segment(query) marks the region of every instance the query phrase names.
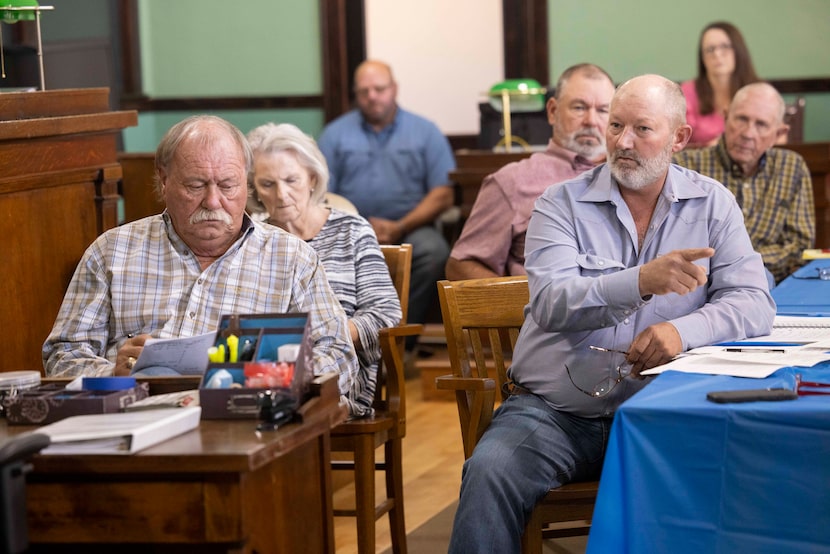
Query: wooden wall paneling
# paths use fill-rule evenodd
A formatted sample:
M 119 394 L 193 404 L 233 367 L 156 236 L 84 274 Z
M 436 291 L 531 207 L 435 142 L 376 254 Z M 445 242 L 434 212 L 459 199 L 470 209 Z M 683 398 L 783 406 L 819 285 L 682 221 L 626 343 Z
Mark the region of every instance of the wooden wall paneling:
M 124 224 L 144 217 L 160 213 L 165 209 L 164 203 L 157 199 L 153 186 L 155 154 L 150 152 L 134 153 L 126 153 L 122 152 L 117 155 L 122 168 L 121 194 L 124 202 Z
M 830 143 L 812 143 L 786 144 L 785 148 L 798 152 L 805 160 L 810 170 L 813 188 L 815 214 L 816 236 L 815 248 L 830 249 Z

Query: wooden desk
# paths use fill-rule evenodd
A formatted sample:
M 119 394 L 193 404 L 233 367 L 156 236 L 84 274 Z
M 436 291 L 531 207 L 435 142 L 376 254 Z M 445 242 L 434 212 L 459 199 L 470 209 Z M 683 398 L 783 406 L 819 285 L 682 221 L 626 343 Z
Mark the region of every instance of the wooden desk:
M 0 352 L 0 371 L 19 370 L 42 370 L 41 347 L 53 324 L 70 279 L 83 252 L 98 235 L 117 225 L 118 183 L 122 173 L 116 157 L 116 137 L 124 127 L 137 125 L 137 113 L 133 111 L 110 111 L 108 88 L 0 93 L 0 236 L 5 242 L 0 273 L 4 294 L 0 307 L 0 321 L 15 327 L 14 340 L 7 340 Z
M 340 407 L 336 376 L 316 384 L 313 397 L 301 407 L 304 422 L 257 435 L 255 420 L 203 420 L 197 429 L 130 456 L 35 456 L 32 461 L 34 469 L 27 479 L 29 536 L 33 552 L 227 552 L 258 553 L 334 552 L 329 428 L 346 418 Z M 33 427 L 8 427 L 0 422 L 0 438 L 29 430 Z
M 529 156 L 531 152 L 513 153 L 497 153 L 487 150 L 471 150 L 463 149 L 455 152 L 457 169 L 449 174 L 457 189 L 457 196 L 463 220 L 468 217 L 484 177 L 509 163 Z M 830 142 L 790 144 L 783 146 L 802 155 L 810 169 L 812 178 L 816 220 L 816 248 L 830 248 Z

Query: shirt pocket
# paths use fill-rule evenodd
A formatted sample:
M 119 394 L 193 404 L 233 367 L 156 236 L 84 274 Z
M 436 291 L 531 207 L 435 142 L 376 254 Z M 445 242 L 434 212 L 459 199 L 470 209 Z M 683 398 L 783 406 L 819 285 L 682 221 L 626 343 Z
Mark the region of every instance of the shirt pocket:
M 589 277 L 597 276 L 614 273 L 627 268 L 623 263 L 616 260 L 589 253 L 577 255 L 576 263 L 580 267 L 581 275 Z
M 391 161 L 399 175 L 407 177 L 410 181 L 421 183 L 425 182 L 425 169 L 420 162 L 420 158 L 418 152 L 414 150 L 395 149 L 390 152 Z
M 374 161 L 374 157 L 372 152 L 368 150 L 358 149 L 350 149 L 342 151 L 343 174 L 340 178 L 347 183 L 358 181 L 362 183 L 369 168 Z M 342 183 L 337 184 L 342 185 Z

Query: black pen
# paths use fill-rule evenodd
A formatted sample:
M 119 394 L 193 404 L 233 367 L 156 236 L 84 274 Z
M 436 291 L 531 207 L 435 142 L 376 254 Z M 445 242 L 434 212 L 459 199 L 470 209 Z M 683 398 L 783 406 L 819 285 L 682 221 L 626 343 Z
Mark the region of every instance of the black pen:
M 727 352 L 731 352 L 735 353 L 739 352 L 746 353 L 786 353 L 786 350 L 782 349 L 758 348 L 753 348 L 725 348 L 724 350 Z

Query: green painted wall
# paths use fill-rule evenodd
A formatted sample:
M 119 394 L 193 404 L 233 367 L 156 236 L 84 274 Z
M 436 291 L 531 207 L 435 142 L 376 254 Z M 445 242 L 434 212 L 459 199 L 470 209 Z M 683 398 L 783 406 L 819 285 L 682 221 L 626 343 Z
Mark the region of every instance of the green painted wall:
M 292 123 L 309 132 L 319 132 L 323 126 L 323 115 L 321 110 L 313 109 L 298 109 L 294 110 L 250 110 L 216 111 L 211 113 L 226 119 L 235 125 L 246 134 L 255 127 L 267 122 Z M 176 123 L 193 114 L 193 112 L 174 111 L 140 113 L 137 127 L 129 128 L 124 130 L 125 152 L 148 152 L 155 151 L 160 139 L 167 130 Z
M 47 6 L 53 6 L 53 10 L 41 12 L 41 29 L 44 42 L 49 41 L 78 40 L 111 37 L 111 14 L 110 9 L 114 9 L 113 3 L 109 0 L 41 0 L 38 5 Z
M 692 78 L 696 71 L 696 49 L 700 31 L 708 23 L 718 20 L 730 21 L 742 31 L 759 75 L 764 78 L 827 77 L 830 72 L 830 0 L 697 0 L 690 2 L 667 2 L 663 0 L 597 0 L 587 3 L 583 0 L 548 0 L 550 63 L 551 80 L 555 80 L 563 70 L 574 63 L 591 61 L 605 68 L 617 82 L 642 73 L 658 73 L 679 81 Z M 805 141 L 830 141 L 830 94 L 811 94 L 805 96 Z
M 694 76 L 697 39 L 701 28 L 713 20 L 729 20 L 743 31 L 760 76 L 767 78 L 827 77 L 830 73 L 830 0 L 698 0 L 686 3 L 651 0 L 549 0 L 550 74 L 553 80 L 566 66 L 582 61 L 592 61 L 606 68 L 617 82 L 641 73 L 656 72 L 679 81 Z M 142 66 L 144 92 L 151 97 L 318 95 L 322 88 L 318 0 L 248 0 L 230 3 L 225 0 L 139 0 Z M 323 126 L 322 110 L 276 110 L 222 113 L 246 131 L 264 121 L 289 121 L 316 136 Z M 126 151 L 152 151 L 165 130 L 189 112 L 142 113 L 138 126 L 124 132 Z M 805 141 L 830 141 L 830 94 L 808 94 L 806 108 Z
M 314 0 L 249 0 L 230 2 L 226 0 L 139 0 L 139 25 L 141 48 L 143 93 L 152 98 L 275 96 L 288 95 L 316 95 L 322 92 L 322 61 L 318 2 Z M 245 132 L 260 124 L 270 121 L 293 123 L 310 133 L 319 133 L 323 125 L 323 114 L 321 109 L 218 111 L 214 114 L 225 117 Z M 139 126 L 124 131 L 124 149 L 130 152 L 153 151 L 164 132 L 175 123 L 193 113 L 189 112 L 140 113 Z
M 310 0 L 139 0 L 143 84 L 145 93 L 158 98 L 189 96 L 256 96 L 320 94 L 322 84 L 318 1 Z

